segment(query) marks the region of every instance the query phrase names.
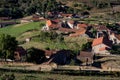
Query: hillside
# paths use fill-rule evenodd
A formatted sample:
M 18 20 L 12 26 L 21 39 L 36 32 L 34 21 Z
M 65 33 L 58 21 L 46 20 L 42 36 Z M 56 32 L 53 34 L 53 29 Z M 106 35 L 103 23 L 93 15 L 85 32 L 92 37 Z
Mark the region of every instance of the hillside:
M 15 25 L 4 27 L 6 28 L 2 28 L 0 29 L 0 33 L 4 33 L 17 37 L 21 35 L 23 34 L 21 33 L 23 33 L 34 30 L 39 30 L 40 26 L 40 22 L 30 22 L 32 23 L 20 24 Z
M 33 1 L 29 0 L 1 0 L 0 3 L 0 17 L 7 17 L 16 18 L 14 19 L 19 18 L 33 14 L 37 12 L 39 12 L 42 16 L 42 12 L 43 13 L 50 11 L 55 11 L 53 10 L 58 11 L 66 12 L 68 13 L 72 11 L 74 13 L 78 13 L 82 11 L 87 10 L 91 11 L 92 10 L 93 12 L 97 12 L 96 10 L 98 9 L 103 12 L 105 11 L 102 9 L 107 9 L 107 11 L 108 11 L 114 7 L 112 6 L 115 6 L 120 5 L 120 0 L 47 0 L 49 1 L 45 0 L 31 0 Z M 61 5 L 62 4 L 63 4 L 67 6 L 69 7 L 66 9 L 65 10 L 60 7 Z

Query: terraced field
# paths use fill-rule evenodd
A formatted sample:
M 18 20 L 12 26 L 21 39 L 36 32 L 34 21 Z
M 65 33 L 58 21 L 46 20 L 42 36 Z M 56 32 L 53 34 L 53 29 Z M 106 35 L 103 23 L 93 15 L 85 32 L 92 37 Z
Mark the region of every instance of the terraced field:
M 0 72 L 0 80 L 3 74 L 9 75 L 10 73 L 10 75 L 13 74 L 14 74 L 15 78 L 15 80 L 119 80 L 119 77 L 115 77 L 105 76 L 107 77 L 103 76 L 79 76 L 81 75 L 77 76 L 73 75 L 57 74 L 43 73 L 36 73 L 38 74 L 34 73 L 21 73 L 13 72 L 15 73 L 11 72 L 7 73 L 6 72 L 2 73 L 4 72 Z
M 8 26 L 4 28 L 2 28 L 0 29 L 0 33 L 3 33 L 11 35 L 17 37 L 28 31 L 37 30 L 38 30 L 42 27 L 39 25 L 43 22 L 31 22 L 29 23 L 16 25 Z

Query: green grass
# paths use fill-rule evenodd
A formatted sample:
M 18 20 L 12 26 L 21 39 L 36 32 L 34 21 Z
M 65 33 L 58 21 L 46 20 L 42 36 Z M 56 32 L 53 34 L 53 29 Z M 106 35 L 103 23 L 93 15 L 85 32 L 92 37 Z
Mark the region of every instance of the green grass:
M 86 43 L 87 41 L 87 39 L 83 37 L 78 37 L 74 38 L 68 37 L 65 38 L 65 42 L 60 42 L 48 41 L 50 40 L 46 41 L 48 42 L 40 41 L 40 38 L 39 37 L 36 37 L 32 38 L 33 39 L 29 42 L 21 45 L 22 46 L 26 49 L 30 48 L 31 47 L 39 48 L 40 49 L 44 49 L 48 47 L 48 48 L 53 49 L 59 49 L 57 50 L 62 49 L 66 49 L 77 50 L 75 49 L 80 50 L 82 46 L 82 45 Z M 33 35 L 36 35 L 40 33 L 40 32 L 37 33 Z M 21 37 L 20 40 L 21 38 L 25 40 L 26 39 Z M 31 35 L 32 37 L 33 32 Z
M 25 24 L 21 25 L 16 26 L 18 25 L 9 26 L 4 28 L 2 28 L 0 29 L 0 33 L 2 33 L 9 34 L 9 35 L 17 37 L 21 35 L 21 34 L 26 32 L 27 31 L 32 30 L 36 30 L 37 28 L 37 30 L 41 28 L 40 23 L 44 23 L 42 22 L 33 22 Z
M 46 47 L 46 43 L 42 42 L 35 42 L 31 41 L 31 42 L 26 43 L 19 46 L 22 46 L 26 49 L 33 47 L 41 49 L 45 49 Z

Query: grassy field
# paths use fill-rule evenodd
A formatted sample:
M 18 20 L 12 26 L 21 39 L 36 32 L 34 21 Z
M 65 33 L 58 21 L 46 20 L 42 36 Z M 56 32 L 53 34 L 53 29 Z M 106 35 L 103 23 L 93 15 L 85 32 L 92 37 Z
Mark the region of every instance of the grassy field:
M 2 28 L 0 29 L 0 33 L 3 33 L 11 35 L 17 37 L 21 35 L 21 34 L 26 32 L 27 31 L 34 30 L 38 29 L 37 30 L 41 28 L 40 23 L 43 23 L 41 22 L 30 22 L 32 23 L 20 24 L 16 25 L 8 26 L 4 28 Z
M 107 77 L 101 76 L 82 76 L 78 75 L 78 76 L 71 75 L 61 74 L 57 74 L 43 73 L 24 73 L 10 72 L 6 72 L 8 73 L 4 72 L 3 74 L 3 71 L 0 75 L 1 78 L 3 75 L 4 74 L 11 75 L 9 74 L 14 74 L 15 76 L 15 80 L 119 80 L 119 77 L 115 77 L 105 76 Z
M 44 48 L 49 47 L 51 49 L 76 49 L 76 47 L 79 48 L 81 48 L 82 44 L 86 43 L 87 42 L 86 39 L 80 37 L 74 38 L 70 38 L 72 37 L 65 38 L 65 43 L 55 43 L 50 41 L 46 42 L 41 41 L 43 42 L 41 42 L 39 37 L 34 37 L 37 36 L 41 33 L 41 30 L 42 26 L 46 23 L 43 21 L 41 22 L 32 22 L 23 24 L 19 24 L 5 27 L 6 28 L 0 28 L 0 33 L 3 33 L 11 35 L 15 37 L 16 37 L 16 38 L 19 42 L 20 46 L 22 46 L 26 49 L 31 48 L 29 47 L 33 47 L 41 49 L 46 49 Z M 28 43 L 24 43 L 26 38 L 32 38 L 32 40 Z M 79 46 L 81 47 L 78 47 Z

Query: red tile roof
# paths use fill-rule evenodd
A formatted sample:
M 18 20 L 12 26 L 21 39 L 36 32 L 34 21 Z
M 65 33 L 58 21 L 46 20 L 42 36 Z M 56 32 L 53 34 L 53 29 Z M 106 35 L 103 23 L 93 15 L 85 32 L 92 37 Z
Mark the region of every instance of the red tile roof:
M 108 29 L 106 26 L 102 25 L 94 25 L 94 29 L 95 28 L 99 31 L 109 30 Z
M 59 20 L 47 20 L 46 23 L 47 24 L 49 28 L 56 28 L 60 27 Z
M 46 23 L 48 26 L 52 25 L 52 24 L 51 20 L 47 20 Z
M 76 29 L 62 28 L 63 27 L 61 27 L 60 26 L 59 31 L 66 32 L 76 32 Z
M 66 17 L 72 17 L 73 14 L 61 14 L 61 16 Z
M 87 28 L 87 25 L 85 24 L 77 24 L 77 27 L 80 28 Z
M 86 29 L 81 29 L 79 30 L 74 33 L 69 35 L 71 37 L 76 37 L 86 33 Z
M 101 38 L 94 39 L 92 45 L 93 46 L 95 46 L 103 43 L 103 37 L 99 37 Z
M 103 43 L 104 44 L 107 46 L 111 47 L 112 46 L 112 42 L 106 37 L 99 37 L 101 38 L 94 39 L 92 45 L 93 46 L 95 46 Z

